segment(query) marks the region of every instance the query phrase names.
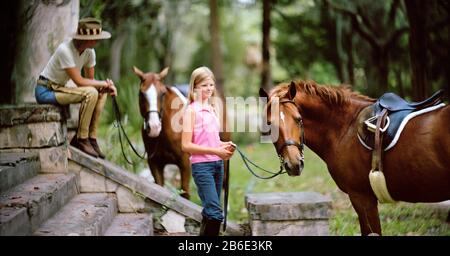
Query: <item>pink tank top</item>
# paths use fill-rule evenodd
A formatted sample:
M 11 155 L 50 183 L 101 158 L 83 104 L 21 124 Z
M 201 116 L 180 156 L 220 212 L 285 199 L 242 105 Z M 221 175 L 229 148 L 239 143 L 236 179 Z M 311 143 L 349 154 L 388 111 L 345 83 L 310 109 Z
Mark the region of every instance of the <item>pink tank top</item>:
M 219 135 L 220 127 L 219 120 L 212 107 L 210 106 L 204 107 L 197 102 L 192 102 L 190 105 L 195 113 L 195 123 L 193 131 L 192 142 L 198 145 L 210 147 L 220 147 L 220 139 Z M 191 163 L 210 162 L 220 160 L 222 159 L 218 156 L 213 154 L 191 154 L 190 159 Z

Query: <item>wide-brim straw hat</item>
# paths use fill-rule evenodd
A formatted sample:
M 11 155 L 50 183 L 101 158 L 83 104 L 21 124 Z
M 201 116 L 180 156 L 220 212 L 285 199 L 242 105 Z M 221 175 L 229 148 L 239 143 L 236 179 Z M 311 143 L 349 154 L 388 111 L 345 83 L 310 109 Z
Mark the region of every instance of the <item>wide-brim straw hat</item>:
M 100 20 L 93 18 L 83 18 L 85 19 L 81 19 L 78 23 L 77 33 L 73 36 L 73 39 L 82 40 L 95 40 L 108 39 L 112 36 L 111 35 L 108 31 L 104 31 L 102 28 L 102 24 Z

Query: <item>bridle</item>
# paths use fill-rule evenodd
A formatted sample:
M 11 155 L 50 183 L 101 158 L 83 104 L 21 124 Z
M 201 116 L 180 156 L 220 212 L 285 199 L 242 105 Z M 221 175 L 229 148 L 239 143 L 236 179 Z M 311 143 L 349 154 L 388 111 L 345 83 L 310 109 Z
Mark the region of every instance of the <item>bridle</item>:
M 262 179 L 270 179 L 275 177 L 281 174 L 285 173 L 283 165 L 284 163 L 284 157 L 279 153 L 278 156 L 280 163 L 280 167 L 278 172 L 269 171 L 259 166 L 253 162 L 237 147 L 236 149 L 240 155 L 245 165 L 250 172 L 256 177 Z M 300 138 L 300 142 L 296 142 L 295 140 L 291 139 L 287 139 L 283 144 L 278 152 L 280 152 L 286 147 L 291 146 L 296 146 L 299 150 L 303 161 L 304 158 L 304 153 L 303 153 L 305 141 L 304 136 L 303 121 L 301 116 L 299 112 L 300 117 L 298 122 L 301 133 Z M 265 177 L 259 175 L 254 172 L 250 165 L 252 165 L 257 168 L 261 170 L 272 175 Z M 294 104 L 295 108 L 298 110 L 298 108 L 294 101 L 290 100 L 284 100 L 279 102 L 283 104 L 288 103 Z
M 300 142 L 298 142 L 292 139 L 286 139 L 279 150 L 277 151 L 279 152 L 278 157 L 280 161 L 280 166 L 282 166 L 284 162 L 284 158 L 281 153 L 285 147 L 292 146 L 294 146 L 298 148 L 300 152 L 302 159 L 304 156 L 304 133 L 303 120 L 301 115 L 299 112 L 300 117 L 298 121 L 298 124 L 301 132 L 300 137 Z M 298 110 L 298 108 L 296 104 L 293 100 L 283 100 L 279 102 L 282 104 L 286 103 L 290 103 L 294 105 L 297 110 Z
M 147 131 L 147 129 L 150 129 L 150 127 L 148 127 L 148 120 L 150 115 L 148 114 L 153 113 L 157 113 L 160 121 L 162 120 L 164 112 L 164 110 L 163 106 L 166 93 L 167 92 L 163 92 L 159 97 L 160 106 L 159 110 L 149 110 L 144 113 L 144 121 L 145 119 L 144 126 L 144 130 Z M 144 98 L 145 99 L 144 93 L 140 92 L 139 91 L 140 96 Z
M 160 107 L 159 110 L 149 110 L 144 113 L 144 130 L 146 133 L 148 129 L 151 129 L 148 124 L 149 118 L 151 113 L 157 113 L 159 118 L 160 123 L 162 119 L 164 114 L 164 103 L 166 92 L 162 92 L 159 96 Z M 156 152 L 158 148 L 158 145 L 160 136 L 157 136 L 158 139 L 156 140 L 154 149 L 152 153 L 148 155 L 148 159 L 152 159 Z M 143 92 L 139 91 L 140 97 L 144 98 L 144 100 L 147 100 Z

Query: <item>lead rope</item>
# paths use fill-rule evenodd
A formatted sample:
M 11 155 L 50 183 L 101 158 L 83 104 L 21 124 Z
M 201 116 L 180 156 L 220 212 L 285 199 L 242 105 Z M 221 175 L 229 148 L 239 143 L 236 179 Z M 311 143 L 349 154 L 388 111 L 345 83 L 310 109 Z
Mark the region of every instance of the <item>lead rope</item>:
M 131 142 L 125 131 L 121 122 L 121 116 L 119 107 L 116 99 L 115 96 L 112 96 L 113 109 L 115 113 L 116 121 L 117 122 L 113 125 L 117 128 L 119 128 L 118 132 L 119 134 L 119 139 L 121 147 L 122 154 L 125 159 L 130 165 L 131 165 L 135 164 L 130 160 L 128 159 L 124 152 L 122 137 L 121 133 L 123 133 L 125 138 L 135 154 L 141 159 L 146 160 L 145 156 L 146 152 L 145 151 L 142 155 L 137 152 L 137 151 Z
M 245 165 L 250 172 L 256 177 L 260 179 L 270 179 L 282 174 L 286 173 L 286 171 L 283 172 L 283 169 L 282 164 L 280 164 L 280 170 L 277 172 L 273 172 L 265 169 L 259 166 L 246 157 L 246 155 L 238 148 L 240 147 L 236 147 L 236 149 L 240 155 Z M 252 168 L 249 165 L 249 163 L 260 170 L 272 174 L 271 176 L 265 177 L 260 176 L 254 172 Z M 280 163 L 283 161 L 281 157 L 279 155 L 280 159 Z

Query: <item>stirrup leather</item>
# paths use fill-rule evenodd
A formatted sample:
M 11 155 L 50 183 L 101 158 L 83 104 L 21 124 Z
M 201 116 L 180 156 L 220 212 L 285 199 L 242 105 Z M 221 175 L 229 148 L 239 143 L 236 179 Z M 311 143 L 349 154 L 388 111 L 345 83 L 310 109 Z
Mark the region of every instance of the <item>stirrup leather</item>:
M 381 127 L 387 117 L 388 112 L 387 109 L 383 109 L 379 116 L 377 116 L 377 120 L 375 132 L 375 143 L 374 148 L 372 152 L 372 169 L 369 174 L 369 180 L 373 191 L 377 198 L 380 203 L 394 203 L 395 201 L 390 195 L 387 187 L 385 177 L 383 173 L 382 156 L 382 142 L 383 134 L 381 131 Z M 384 126 L 387 127 L 388 123 Z

